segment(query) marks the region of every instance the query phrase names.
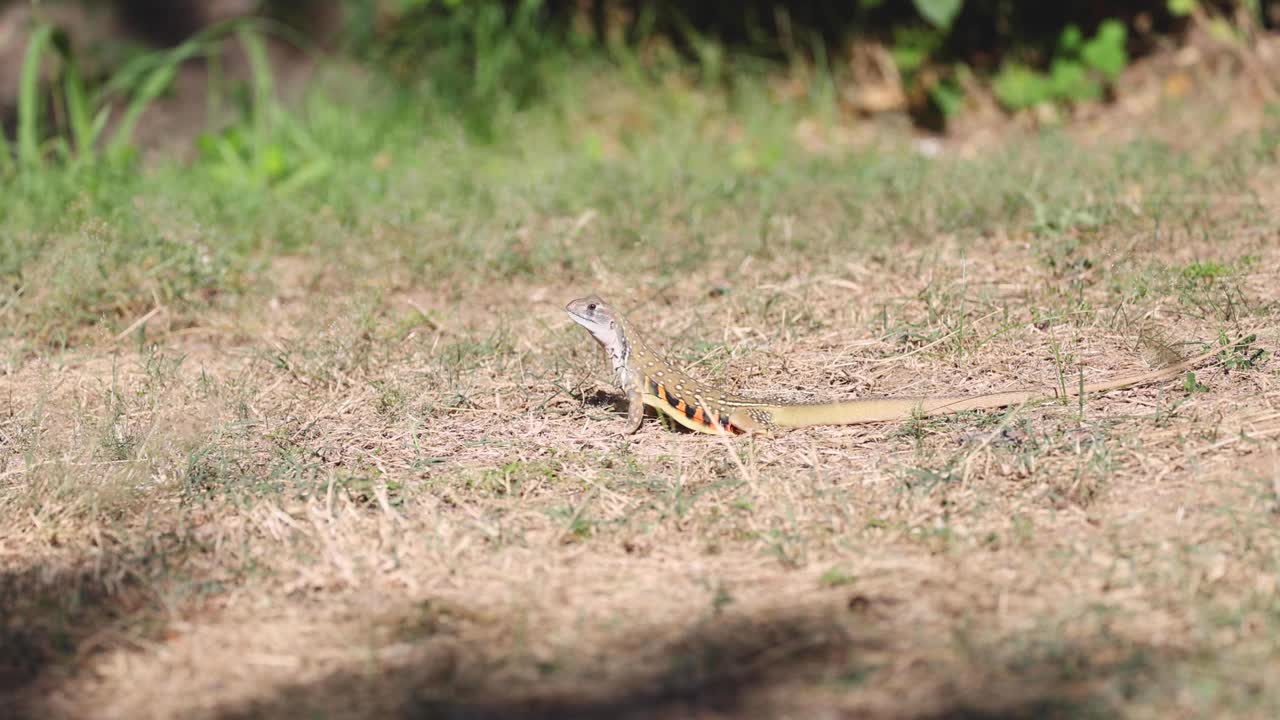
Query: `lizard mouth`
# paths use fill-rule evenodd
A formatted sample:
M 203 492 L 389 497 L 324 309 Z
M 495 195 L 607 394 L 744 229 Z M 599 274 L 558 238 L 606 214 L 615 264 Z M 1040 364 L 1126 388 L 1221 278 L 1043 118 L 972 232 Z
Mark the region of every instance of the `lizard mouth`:
M 586 315 L 576 311 L 573 307 L 572 302 L 564 308 L 567 314 L 576 322 L 585 326 L 591 324 L 591 319 Z

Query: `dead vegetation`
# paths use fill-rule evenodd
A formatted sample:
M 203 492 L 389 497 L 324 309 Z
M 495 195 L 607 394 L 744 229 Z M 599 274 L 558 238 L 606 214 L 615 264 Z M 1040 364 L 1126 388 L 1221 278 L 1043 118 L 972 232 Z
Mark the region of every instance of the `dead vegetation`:
M 1107 203 L 1037 207 L 1029 226 L 982 213 L 958 171 L 955 196 L 921 198 L 907 179 L 898 205 L 867 208 L 887 237 L 879 244 L 843 242 L 839 192 L 815 192 L 808 207 L 757 218 L 711 217 L 721 227 L 677 273 L 637 272 L 573 245 L 571 269 L 554 278 L 512 270 L 507 281 L 396 282 L 400 268 L 383 269 L 387 287 L 373 290 L 312 256 L 275 259 L 273 291 L 198 319 L 167 310 L 59 351 L 11 351 L 0 428 L 0 703 L 26 717 L 443 717 L 447 718 L 834 717 L 960 718 L 1277 716 L 1280 663 L 1280 366 L 1280 252 L 1274 163 L 1259 163 L 1209 201 L 1173 194 L 1158 166 L 1085 181 L 1133 213 L 1123 223 L 1086 215 Z M 769 439 L 724 440 L 674 431 L 651 419 L 635 439 L 616 436 L 622 423 L 595 346 L 562 315 L 564 301 L 597 290 L 624 308 L 652 343 L 708 381 L 788 398 L 967 392 L 1079 382 L 1144 367 L 1136 330 L 1154 322 L 1191 352 L 1221 343 L 1223 361 L 1178 381 L 1070 402 L 894 425 L 804 429 Z M 587 247 L 615 226 L 576 217 L 536 217 L 510 251 L 535 268 L 536 234 L 566 231 Z M 671 257 L 709 222 L 671 211 Z M 983 177 L 1053 199 L 1056 180 L 998 174 Z M 762 247 L 741 255 L 722 250 L 757 236 Z M 1176 225 L 1150 216 L 1156 196 Z M 982 234 L 946 232 L 972 222 Z M 1229 342 L 1253 334 L 1250 350 Z
M 314 711 L 326 716 L 485 717 L 767 716 L 1020 717 L 1126 711 L 1162 716 L 1224 706 L 1264 715 L 1276 705 L 1264 683 L 1274 673 L 1280 412 L 1274 362 L 1219 366 L 1197 374 L 1193 393 L 1176 382 L 1071 404 L 894 426 L 815 428 L 767 440 L 727 442 L 647 425 L 635 441 L 614 436 L 621 422 L 600 381 L 605 375 L 592 346 L 560 317 L 559 296 L 537 286 L 512 286 L 435 326 L 399 327 L 402 308 L 445 304 L 423 294 L 312 310 L 293 331 L 221 349 L 179 339 L 148 348 L 104 347 L 25 365 L 7 379 L 4 557 L 4 686 L 35 717 L 270 717 Z M 963 260 L 945 249 L 916 277 L 920 251 L 908 251 L 873 270 L 799 275 L 775 287 L 748 267 L 734 282 L 752 290 L 708 300 L 695 281 L 650 301 L 627 298 L 639 323 L 707 376 L 789 394 L 976 391 L 1141 367 L 1125 327 L 1094 317 L 1043 331 L 1013 295 L 1034 299 L 1047 277 L 1023 248 L 997 240 Z M 1259 329 L 1259 348 L 1280 342 L 1265 314 L 1233 323 L 1166 312 L 1160 313 L 1180 337 L 1215 340 L 1220 329 Z M 1254 308 L 1276 307 L 1274 246 L 1238 244 L 1260 258 L 1235 286 Z M 884 306 L 901 325 L 904 329 L 866 332 Z

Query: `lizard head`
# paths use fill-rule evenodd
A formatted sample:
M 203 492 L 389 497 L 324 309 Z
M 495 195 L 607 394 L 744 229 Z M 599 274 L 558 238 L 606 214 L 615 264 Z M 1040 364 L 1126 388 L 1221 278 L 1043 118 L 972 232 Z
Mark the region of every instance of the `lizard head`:
M 573 300 L 565 306 L 565 310 L 573 320 L 586 329 L 603 344 L 609 344 L 607 341 L 617 334 L 620 326 L 617 315 L 609 305 L 601 298 L 595 295 L 585 297 Z
M 618 313 L 600 297 L 592 295 L 572 301 L 566 305 L 565 310 L 574 321 L 589 331 L 596 340 L 616 359 L 625 358 L 627 351 L 627 341 L 624 324 Z

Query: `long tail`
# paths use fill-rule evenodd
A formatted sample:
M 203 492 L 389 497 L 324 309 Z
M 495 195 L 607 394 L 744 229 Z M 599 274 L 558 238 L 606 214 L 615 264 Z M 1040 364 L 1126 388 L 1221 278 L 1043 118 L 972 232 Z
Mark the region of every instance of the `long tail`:
M 1069 387 L 1064 391 L 1055 387 L 1032 388 L 966 397 L 947 397 L 933 396 L 894 398 L 872 398 L 841 402 L 804 405 L 781 405 L 764 408 L 770 416 L 770 424 L 782 427 L 799 427 L 817 425 L 837 425 L 906 420 L 918 416 L 929 416 L 975 410 L 993 409 L 1058 398 L 1093 394 L 1153 383 L 1172 378 L 1217 356 L 1225 348 L 1217 348 L 1161 369 L 1125 375 L 1085 385 Z

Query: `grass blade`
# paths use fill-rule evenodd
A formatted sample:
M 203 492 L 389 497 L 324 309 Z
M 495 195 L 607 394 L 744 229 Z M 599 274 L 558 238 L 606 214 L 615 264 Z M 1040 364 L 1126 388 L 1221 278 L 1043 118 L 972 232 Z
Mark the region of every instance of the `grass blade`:
M 74 149 L 78 159 L 82 160 L 91 157 L 100 126 L 90 114 L 88 99 L 82 77 L 69 47 L 66 47 L 63 57 L 65 64 L 63 76 L 63 88 L 68 119 L 74 143 Z
M 19 86 L 17 143 L 20 164 L 25 168 L 40 167 L 41 157 L 39 143 L 39 116 L 40 112 L 39 71 L 41 59 L 53 39 L 55 31 L 51 25 L 42 24 L 36 27 L 31 34 L 24 57 Z
M 177 63 L 158 65 L 147 77 L 126 108 L 120 124 L 112 137 L 107 153 L 112 157 L 120 157 L 128 150 L 136 124 L 147 107 L 170 86 L 176 74 Z
M 330 174 L 332 169 L 332 164 L 327 158 L 319 157 L 306 163 L 277 185 L 275 189 L 278 194 L 287 195 L 297 191 L 324 178 Z
M 249 60 L 253 93 L 251 114 L 252 132 L 251 141 L 255 155 L 267 143 L 269 128 L 267 122 L 273 99 L 273 81 L 265 44 L 259 34 L 252 26 L 245 24 L 236 28 L 236 34 Z
M 108 146 L 108 154 L 114 158 L 122 157 L 128 151 L 137 124 L 141 116 L 155 100 L 171 86 L 181 65 L 188 60 L 206 53 L 209 45 L 226 31 L 222 25 L 214 29 L 194 36 L 171 50 L 142 58 L 122 68 L 102 89 L 101 94 L 106 95 L 136 87 Z
M 6 172 L 13 170 L 13 164 L 12 147 L 6 138 L 4 132 L 0 130 L 0 171 Z

